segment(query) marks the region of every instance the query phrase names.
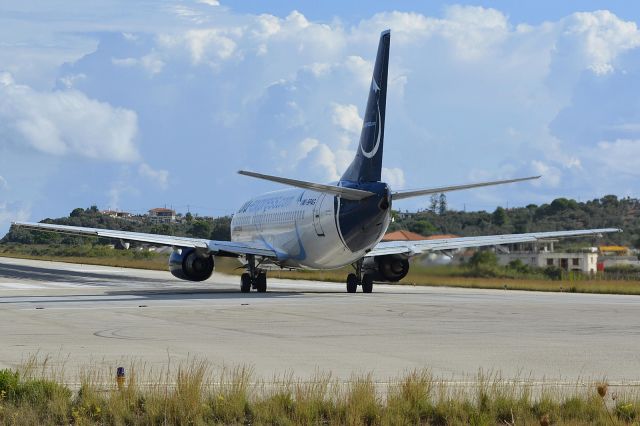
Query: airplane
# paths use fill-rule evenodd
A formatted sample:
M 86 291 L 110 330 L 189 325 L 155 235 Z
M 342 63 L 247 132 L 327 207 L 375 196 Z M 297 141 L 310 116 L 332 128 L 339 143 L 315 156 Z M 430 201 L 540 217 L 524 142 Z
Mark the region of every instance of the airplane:
M 541 239 L 595 235 L 621 231 L 614 228 L 453 238 L 433 240 L 380 242 L 391 221 L 391 203 L 407 198 L 480 187 L 520 182 L 540 178 L 538 176 L 415 190 L 394 191 L 381 179 L 390 41 L 390 30 L 381 32 L 358 148 L 353 160 L 338 182 L 322 184 L 240 170 L 239 174 L 294 187 L 261 195 L 244 203 L 232 217 L 230 241 L 222 241 L 30 222 L 14 222 L 13 226 L 36 230 L 85 235 L 171 246 L 175 248 L 169 258 L 169 270 L 177 278 L 193 281 L 204 281 L 212 275 L 216 257 L 234 257 L 239 259 L 246 270 L 240 278 L 240 289 L 242 293 L 267 291 L 267 271 L 274 269 L 334 269 L 351 264 L 355 270 L 346 277 L 346 292 L 355 293 L 360 285 L 363 293 L 371 293 L 374 282 L 397 282 L 406 276 L 409 270 L 409 258 L 422 253 L 446 251 L 469 247 L 477 247 L 535 241 Z

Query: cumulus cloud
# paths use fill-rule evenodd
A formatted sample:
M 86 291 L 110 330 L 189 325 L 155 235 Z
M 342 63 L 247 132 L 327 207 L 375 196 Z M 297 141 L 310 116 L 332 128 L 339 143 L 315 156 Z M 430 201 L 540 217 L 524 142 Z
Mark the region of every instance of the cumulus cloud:
M 168 186 L 168 176 L 183 188 L 172 202 L 186 204 L 201 196 L 200 180 L 204 169 L 215 176 L 210 187 L 226 209 L 240 203 L 255 186 L 237 188 L 234 171 L 243 167 L 309 180 L 328 181 L 337 179 L 354 157 L 362 121 L 358 112 L 365 106 L 379 31 L 391 27 L 392 41 L 385 136 L 384 177 L 395 188 L 403 187 L 405 174 L 421 184 L 429 182 L 440 184 L 466 182 L 474 169 L 490 170 L 488 178 L 513 177 L 533 171 L 546 176 L 535 189 L 541 194 L 561 194 L 569 181 L 587 187 L 582 176 L 591 167 L 604 169 L 610 166 L 594 158 L 599 155 L 622 156 L 640 137 L 636 129 L 640 119 L 635 92 L 640 61 L 637 25 L 605 11 L 580 13 L 535 25 L 511 22 L 506 12 L 482 7 L 451 6 L 439 16 L 402 12 L 382 12 L 349 25 L 316 22 L 295 11 L 285 16 L 240 14 L 229 7 L 212 7 L 194 2 L 166 9 L 171 17 L 163 25 L 118 27 L 115 33 L 100 33 L 95 51 L 64 66 L 57 78 L 60 91 L 46 92 L 27 87 L 24 108 L 15 94 L 21 86 L 0 74 L 0 131 L 6 140 L 50 153 L 72 153 L 98 158 L 138 161 L 133 169 L 142 183 L 161 189 Z M 452 208 L 459 199 L 469 206 L 490 192 L 495 203 L 511 189 L 502 187 L 450 195 Z M 513 190 L 512 203 L 526 203 L 530 194 L 518 188 Z M 168 154 L 173 160 L 166 170 L 155 170 L 150 164 L 160 164 Z M 80 125 L 72 119 L 78 109 L 89 115 Z M 111 130 L 119 129 L 120 143 L 112 142 Z M 124 204 L 131 193 L 123 192 L 117 198 Z M 22 129 L 23 121 L 28 124 L 39 131 Z M 15 185 L 15 178 L 3 171 L 3 175 Z
M 137 132 L 137 118 L 135 112 L 121 108 L 115 108 L 107 103 L 90 99 L 80 91 L 72 90 L 49 92 L 39 92 L 25 85 L 17 84 L 7 72 L 0 75 L 0 130 L 5 136 L 4 141 L 18 145 L 27 145 L 46 154 L 63 155 L 71 153 L 91 158 L 118 161 L 134 161 L 138 159 L 139 155 L 134 142 Z
M 363 120 L 358 113 L 358 109 L 356 105 L 351 104 L 345 105 L 334 103 L 333 106 L 333 114 L 332 118 L 334 123 L 342 129 L 353 134 L 359 134 L 362 127 Z
M 611 73 L 614 69 L 613 62 L 623 52 L 640 46 L 640 33 L 635 22 L 623 21 L 606 9 L 592 12 L 577 12 L 567 19 L 565 34 L 575 37 L 576 42 L 582 47 L 587 60 L 587 67 L 596 74 L 601 75 Z

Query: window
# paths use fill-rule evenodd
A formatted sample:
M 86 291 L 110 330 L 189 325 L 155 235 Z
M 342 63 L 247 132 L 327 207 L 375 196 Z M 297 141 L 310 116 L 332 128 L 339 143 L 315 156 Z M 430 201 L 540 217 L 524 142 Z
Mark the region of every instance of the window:
M 553 259 L 549 258 L 548 260 L 547 258 L 547 266 L 553 266 L 554 264 L 554 263 Z
M 579 266 L 579 258 L 573 258 L 572 261 L 573 266 Z

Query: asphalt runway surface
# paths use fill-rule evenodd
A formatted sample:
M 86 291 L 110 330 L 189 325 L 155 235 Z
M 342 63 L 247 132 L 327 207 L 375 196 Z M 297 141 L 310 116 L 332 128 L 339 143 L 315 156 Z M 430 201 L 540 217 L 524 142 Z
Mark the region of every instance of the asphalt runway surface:
M 0 258 L 0 368 L 15 367 L 34 354 L 62 364 L 71 373 L 79 366 L 96 364 L 113 366 L 136 360 L 152 367 L 194 359 L 207 359 L 214 367 L 244 365 L 253 366 L 258 377 L 266 378 L 289 373 L 301 378 L 311 377 L 318 371 L 331 372 L 334 377 L 348 379 L 351 375 L 370 372 L 381 382 L 415 369 L 427 368 L 444 380 L 463 381 L 474 377 L 479 370 L 499 372 L 506 378 L 529 378 L 569 382 L 605 378 L 616 383 L 640 382 L 640 297 L 624 296 L 422 287 L 399 285 L 375 285 L 373 294 L 346 294 L 344 284 L 269 279 L 269 293 L 239 293 L 239 277 L 216 274 L 202 284 L 178 280 L 166 272 Z

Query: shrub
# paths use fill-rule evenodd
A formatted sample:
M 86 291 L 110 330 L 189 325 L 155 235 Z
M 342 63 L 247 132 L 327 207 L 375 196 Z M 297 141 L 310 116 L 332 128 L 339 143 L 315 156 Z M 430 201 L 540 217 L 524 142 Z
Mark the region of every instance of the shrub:
M 543 274 L 548 278 L 552 280 L 561 280 L 562 278 L 563 270 L 560 268 L 556 266 L 549 266 L 544 269 Z

